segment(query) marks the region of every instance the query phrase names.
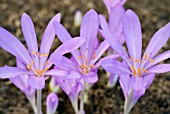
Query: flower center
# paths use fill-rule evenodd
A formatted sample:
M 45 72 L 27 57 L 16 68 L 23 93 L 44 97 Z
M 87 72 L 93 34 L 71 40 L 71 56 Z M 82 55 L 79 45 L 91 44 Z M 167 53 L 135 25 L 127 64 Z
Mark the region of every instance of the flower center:
M 136 60 L 132 59 L 135 57 L 131 57 L 129 61 L 132 61 L 140 64 L 138 65 L 139 67 L 137 68 L 134 67 L 134 65 L 132 65 L 130 67 L 134 76 L 141 76 L 141 75 L 146 73 L 147 74 L 148 74 L 148 70 L 147 70 L 144 68 L 140 68 L 140 66 L 141 63 L 145 62 L 147 59 L 149 62 L 153 62 L 155 61 L 151 58 L 148 58 L 148 54 L 145 54 L 143 58 L 143 60 L 139 60 L 135 59 Z
M 83 64 L 78 67 L 82 69 L 82 71 L 81 69 L 82 74 L 87 74 L 91 71 L 90 70 L 94 68 L 94 65 L 93 64 L 89 64 L 85 55 L 83 54 L 79 56 L 78 55 L 77 59 L 81 59 L 82 58 L 84 62 Z M 94 60 L 95 56 L 96 58 L 96 53 L 95 51 L 92 57 L 92 60 L 91 61 Z M 90 62 L 90 63 L 91 63 L 92 62 Z
M 40 68 L 35 68 L 34 65 L 35 61 L 34 63 L 33 59 L 29 65 L 27 63 L 26 67 L 29 71 L 32 70 L 35 74 L 38 78 L 39 77 L 43 76 L 43 74 L 50 68 L 46 67 L 48 66 L 48 61 L 46 61 L 46 64 L 44 69 L 42 70 L 38 69 Z M 47 54 L 41 54 L 38 52 L 32 52 L 33 55 L 41 57 L 46 57 L 49 55 Z

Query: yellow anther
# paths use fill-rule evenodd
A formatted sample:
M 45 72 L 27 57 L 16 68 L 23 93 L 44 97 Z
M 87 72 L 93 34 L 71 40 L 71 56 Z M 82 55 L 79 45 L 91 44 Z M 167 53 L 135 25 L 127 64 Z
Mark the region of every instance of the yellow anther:
M 149 73 L 148 72 L 146 69 L 142 68 L 142 69 L 145 73 Z
M 37 52 L 32 52 L 33 55 L 37 55 L 39 53 Z
M 28 70 L 32 70 L 31 69 L 29 65 L 26 65 L 26 67 Z
M 141 71 L 139 67 L 138 69 L 138 76 L 142 75 L 141 74 Z
M 136 70 L 132 64 L 131 66 L 131 70 L 132 69 L 134 77 L 135 76 L 137 76 L 137 74 Z
M 133 57 L 132 57 L 128 60 L 131 61 L 132 61 Z
M 90 64 L 89 67 L 94 68 L 94 65 L 92 64 Z
M 145 54 L 144 56 L 144 60 L 146 60 L 148 58 L 148 54 Z
M 96 53 L 95 51 L 92 57 L 93 60 L 96 56 Z
M 50 64 L 49 63 L 49 61 L 46 61 L 46 65 Z
M 49 55 L 47 54 L 40 54 L 40 57 L 47 57 Z
M 150 58 L 149 60 L 150 62 L 154 62 L 154 60 Z
M 134 60 L 134 62 L 140 62 L 140 60 Z
M 34 63 L 34 60 L 33 62 L 32 60 L 30 65 L 26 65 L 26 68 L 29 70 L 31 70 Z

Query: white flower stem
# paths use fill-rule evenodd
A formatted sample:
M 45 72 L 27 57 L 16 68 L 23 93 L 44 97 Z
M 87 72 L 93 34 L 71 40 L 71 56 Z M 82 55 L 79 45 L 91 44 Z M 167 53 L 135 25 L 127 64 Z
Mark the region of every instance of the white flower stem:
M 37 114 L 42 114 L 41 105 L 42 92 L 42 90 L 37 90 Z
M 84 83 L 84 85 L 81 95 L 80 108 L 80 112 L 84 112 L 84 98 L 86 85 L 86 82 L 82 82 Z
M 132 107 L 131 106 L 132 99 L 133 97 L 134 91 L 135 90 L 131 89 L 127 99 L 125 101 L 124 110 L 124 114 L 129 114 Z
M 75 114 L 78 114 L 78 99 L 77 98 L 73 101 L 71 101 L 73 107 L 75 112 Z

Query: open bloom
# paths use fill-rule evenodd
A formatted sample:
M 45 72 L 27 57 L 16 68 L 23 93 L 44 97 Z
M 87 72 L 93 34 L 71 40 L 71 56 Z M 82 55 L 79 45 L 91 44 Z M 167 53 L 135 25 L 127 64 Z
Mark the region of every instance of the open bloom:
M 54 72 L 54 69 L 50 70 L 49 69 L 52 64 L 47 60 L 49 54 L 50 48 L 54 39 L 55 35 L 53 24 L 54 21 L 60 21 L 60 14 L 55 15 L 51 20 L 48 25 L 43 35 L 41 45 L 39 51 L 38 48 L 37 41 L 33 23 L 30 17 L 25 13 L 22 15 L 21 22 L 22 30 L 28 47 L 28 51 L 21 42 L 14 36 L 6 30 L 4 28 L 0 27 L 0 37 L 1 43 L 0 41 L 0 46 L 15 56 L 19 60 L 20 60 L 23 65 L 23 67 L 22 68 L 16 67 L 10 67 L 6 66 L 0 68 L 0 78 L 12 78 L 18 76 L 22 76 L 29 75 L 28 79 L 28 83 L 31 87 L 36 89 L 40 89 L 44 88 L 45 84 L 45 75 L 61 76 L 62 77 L 71 73 L 72 72 L 61 70 L 55 70 Z M 55 52 L 59 52 L 61 55 L 77 49 L 84 41 L 82 38 L 76 38 L 72 40 L 69 40 L 65 43 L 64 44 L 57 48 Z M 77 45 L 73 46 L 71 45 L 75 43 L 77 43 Z M 9 44 L 9 40 L 10 42 L 11 40 L 10 45 Z
M 142 36 L 140 22 L 137 16 L 133 11 L 129 10 L 125 13 L 123 20 L 123 26 L 126 43 L 128 50 L 128 55 L 120 43 L 115 40 L 115 39 L 111 38 L 112 36 L 109 32 L 101 30 L 102 35 L 106 38 L 111 45 L 111 46 L 117 53 L 121 53 L 124 54 L 120 57 L 123 59 L 123 62 L 113 59 L 107 59 L 101 63 L 102 67 L 107 71 L 113 73 L 120 74 L 120 83 L 126 100 L 125 105 L 125 113 L 129 113 L 130 110 L 134 105 L 139 98 L 144 94 L 146 89 L 149 87 L 153 80 L 155 76 L 155 73 L 162 73 L 169 72 L 170 70 L 170 64 L 162 64 L 156 65 L 160 62 L 170 57 L 170 51 L 167 51 L 161 54 L 156 56 L 157 52 L 159 51 L 169 38 L 170 36 L 170 23 L 169 23 L 165 26 L 156 32 L 152 38 L 145 51 L 142 58 L 141 59 L 142 49 Z
M 103 0 L 103 1 L 105 4 L 109 13 L 110 13 L 112 8 L 113 8 L 118 4 L 124 5 L 123 4 L 128 0 Z
M 96 73 L 97 68 L 96 67 L 100 65 L 100 61 L 97 63 L 96 63 L 98 60 L 102 55 L 108 48 L 110 45 L 105 39 L 99 46 L 97 36 L 99 24 L 98 15 L 94 10 L 89 10 L 91 11 L 87 12 L 83 18 L 80 30 L 80 37 L 81 37 L 87 40 L 85 42 L 80 48 L 80 50 L 76 50 L 72 52 L 72 59 L 61 57 L 62 61 L 56 58 L 59 57 L 58 54 L 52 54 L 51 57 L 51 62 L 56 66 L 60 68 L 70 69 L 78 72 L 81 76 L 81 77 L 85 82 L 94 83 L 98 80 L 97 71 Z M 58 37 L 63 43 L 67 41 L 68 40 L 72 39 L 72 38 L 65 28 L 58 22 L 54 22 L 54 28 L 56 33 Z M 61 62 L 66 64 L 63 66 L 61 66 Z M 113 56 L 116 57 L 118 56 Z

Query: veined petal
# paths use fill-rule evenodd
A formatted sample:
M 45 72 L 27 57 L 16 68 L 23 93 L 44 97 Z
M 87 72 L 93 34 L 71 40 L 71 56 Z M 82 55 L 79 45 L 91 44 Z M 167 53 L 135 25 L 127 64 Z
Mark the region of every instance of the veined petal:
M 54 32 L 53 22 L 55 21 L 60 22 L 60 19 L 61 17 L 59 13 L 55 15 L 50 21 L 46 28 L 44 33 L 42 37 L 42 40 L 40 48 L 40 53 L 44 54 L 48 54 L 50 50 L 51 46 L 55 36 L 55 30 Z
M 130 66 L 131 65 L 129 61 L 129 56 L 128 55 L 121 44 L 113 37 L 113 35 L 106 31 L 102 30 L 98 31 L 101 33 L 104 38 L 108 41 L 115 52 L 119 54 L 122 54 L 121 58 L 124 59 L 125 62 Z
M 123 28 L 126 41 L 126 46 L 127 44 L 129 55 L 130 53 L 130 57 L 132 57 L 136 60 L 141 60 L 142 43 L 142 36 L 141 27 L 139 19 L 135 13 L 131 10 L 127 10 L 125 13 L 123 20 Z M 138 63 L 136 62 L 134 62 L 135 69 L 136 68 L 137 68 Z
M 108 59 L 115 59 L 122 56 L 120 55 L 122 54 L 111 54 L 113 55 L 109 55 L 103 58 L 96 63 L 95 66 L 96 67 L 100 66 L 102 62 Z
M 95 63 L 103 54 L 109 47 L 110 45 L 107 40 L 104 40 L 99 46 L 96 51 L 96 56 L 92 62 L 91 64 L 95 64 Z
M 149 69 L 148 72 L 151 73 L 163 73 L 170 72 L 170 64 L 161 64 L 154 66 Z
M 125 98 L 126 99 L 127 99 L 130 87 L 130 75 L 120 75 L 119 78 L 119 82 L 123 91 Z
M 26 66 L 20 59 L 16 58 L 16 64 L 18 68 L 27 69 Z
M 56 49 L 54 53 L 57 53 L 62 55 L 73 51 L 79 48 L 85 41 L 85 39 L 80 37 L 76 37 L 76 38 L 71 39 L 61 45 Z
M 106 20 L 104 16 L 100 14 L 99 17 L 100 26 L 102 30 L 110 31 L 109 30 L 109 28 Z
M 4 79 L 7 78 L 11 78 L 15 77 L 19 75 L 23 75 L 30 74 L 30 72 L 28 70 L 15 67 L 12 67 L 7 66 L 3 67 L 0 67 L 0 78 Z
M 153 74 L 150 74 L 143 76 L 143 82 L 146 90 L 150 85 L 151 85 L 155 77 L 155 76 L 154 72 Z
M 93 53 L 93 51 L 94 47 L 97 36 L 99 26 L 99 22 L 98 15 L 94 10 L 91 10 L 89 11 L 84 15 L 80 29 L 80 37 L 84 38 L 86 39 L 86 43 L 83 44 L 80 49 L 81 49 L 81 54 L 85 54 L 86 58 L 87 56 L 87 60 L 89 63 L 92 57 Z
M 148 58 L 153 58 L 156 54 L 162 47 L 167 41 L 169 39 L 170 35 L 170 21 L 169 23 L 157 31 L 152 38 L 148 45 L 144 54 L 145 56 L 145 54 L 149 54 Z
M 14 36 L 6 30 L 4 28 L 0 27 L 0 47 L 1 47 L 9 52 L 21 60 L 26 64 L 30 64 L 31 60 L 31 58 L 23 44 Z M 9 46 L 9 41 L 11 41 L 10 44 Z
M 170 50 L 167 51 L 159 55 L 154 58 L 153 57 L 154 62 L 150 62 L 146 65 L 145 69 L 148 69 L 160 62 L 169 58 L 170 58 Z
M 122 32 L 123 31 L 122 22 L 123 16 L 125 12 L 125 11 L 122 5 L 118 4 L 120 5 L 117 5 L 113 8 L 112 9 L 109 16 L 109 28 L 111 29 L 109 29 L 112 34 L 114 34 L 115 37 L 116 34 L 117 33 L 120 31 Z M 115 38 L 118 39 L 120 38 Z
M 33 88 L 38 89 L 43 89 L 45 86 L 45 80 L 44 76 L 38 77 L 34 75 L 30 75 L 28 80 L 28 84 Z
M 30 52 L 30 53 L 34 52 L 38 52 L 38 48 L 37 43 L 36 35 L 33 23 L 30 17 L 25 13 L 23 13 L 22 16 L 21 21 L 21 25 L 25 40 L 26 40 L 27 45 Z
M 65 77 L 70 74 L 70 71 L 66 70 L 63 70 L 54 69 L 47 71 L 44 75 L 57 76 L 61 77 Z
M 122 75 L 127 74 L 131 74 L 131 72 L 127 66 L 123 63 L 117 60 L 108 58 L 109 59 L 104 60 L 101 64 L 102 67 L 108 72 L 117 74 L 121 75 L 124 74 Z
M 49 59 L 49 61 L 50 61 L 55 65 L 60 67 L 60 65 L 62 69 L 64 69 L 68 70 L 66 69 L 71 70 L 77 70 L 78 68 L 78 66 L 77 66 L 69 59 L 57 53 L 53 53 L 53 55 L 52 53 Z
M 77 98 L 79 93 L 83 88 L 83 87 L 82 83 L 78 82 L 75 84 L 76 85 L 72 87 L 68 95 L 71 101 L 73 101 Z
M 68 32 L 63 25 L 56 21 L 54 23 L 54 29 L 56 34 L 62 43 L 68 42 L 67 41 L 72 39 L 72 38 Z M 74 57 L 77 58 L 79 55 L 80 57 L 80 54 L 78 50 L 73 50 L 75 51 L 71 52 Z M 77 60 L 80 65 L 81 63 L 80 58 L 79 60 Z
M 97 73 L 91 72 L 88 74 L 86 74 L 82 75 L 82 77 L 84 81 L 90 83 L 94 83 L 98 81 L 98 78 Z

